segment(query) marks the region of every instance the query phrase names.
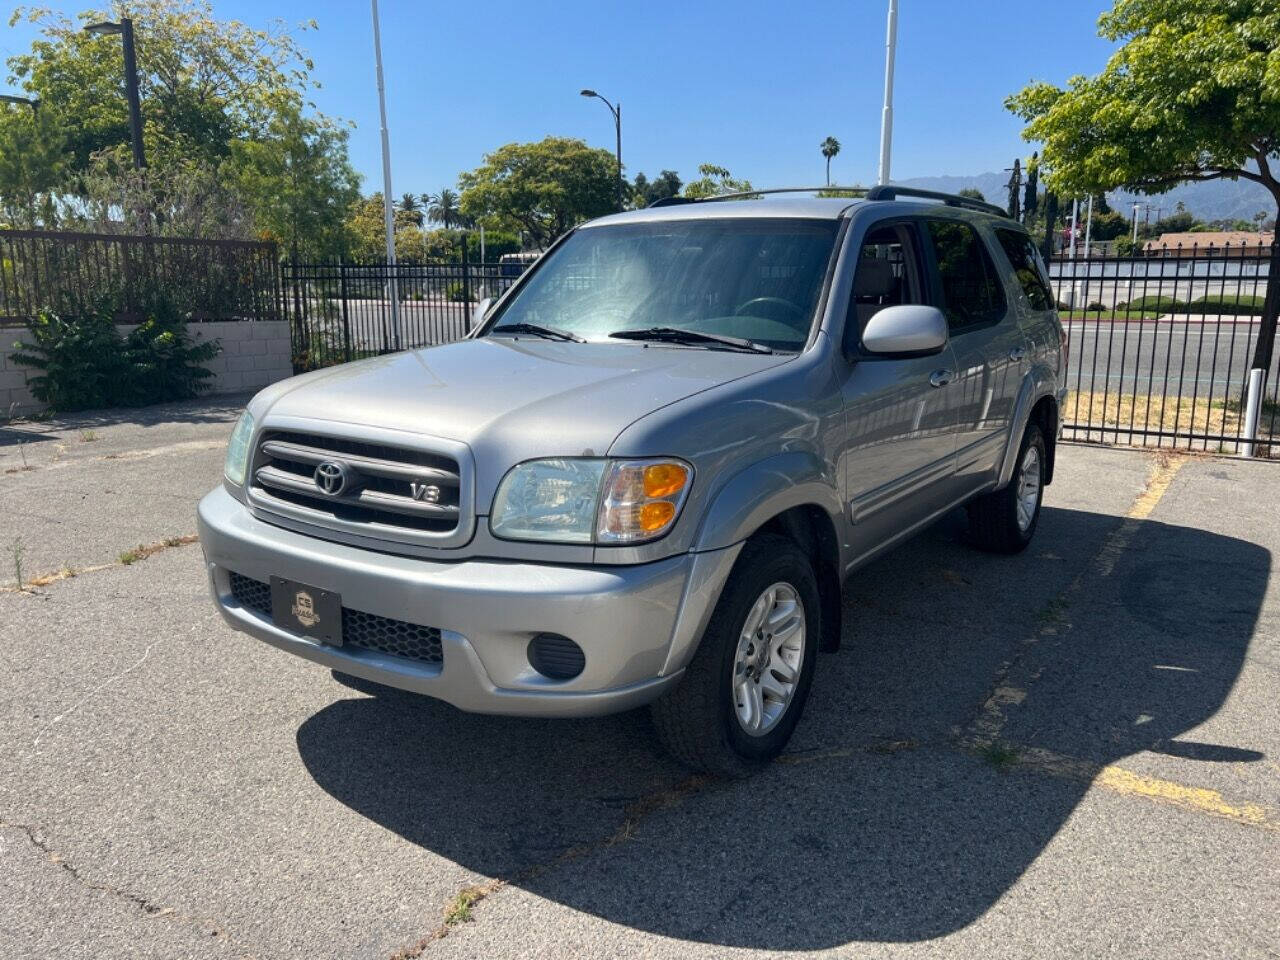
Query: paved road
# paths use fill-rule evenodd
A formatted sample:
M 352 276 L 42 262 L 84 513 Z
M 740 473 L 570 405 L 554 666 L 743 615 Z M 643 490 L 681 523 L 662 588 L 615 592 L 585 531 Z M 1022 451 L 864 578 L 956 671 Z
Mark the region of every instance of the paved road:
M 1239 397 L 1243 390 L 1258 331 L 1258 324 L 1213 319 L 1200 323 L 1171 322 L 1073 321 L 1067 324 L 1070 345 L 1071 389 L 1135 392 L 1145 395 L 1150 388 L 1161 393 L 1167 380 L 1176 396 L 1180 380 L 1184 387 L 1184 394 L 1190 397 L 1193 385 L 1198 386 L 1200 395 Z
M 953 517 L 851 579 L 843 651 L 822 657 L 810 707 L 786 758 L 745 784 L 693 780 L 658 754 L 643 713 L 571 723 L 469 717 L 429 700 L 347 686 L 322 670 L 228 631 L 209 607 L 198 545 L 174 546 L 127 566 L 113 562 L 125 548 L 192 532 L 194 499 L 214 482 L 235 409 L 186 406 L 145 426 L 96 420 L 28 426 L 25 472 L 10 430 L 0 441 L 2 539 L 22 538 L 33 570 L 103 567 L 28 593 L 0 592 L 0 957 L 47 957 L 749 957 L 816 951 L 840 957 L 1274 957 L 1280 938 L 1280 584 L 1271 557 L 1280 547 L 1280 517 L 1265 508 L 1280 482 L 1276 464 L 1199 459 L 1158 464 L 1146 453 L 1066 447 L 1034 547 L 1018 559 L 975 554 L 962 543 L 962 517 Z

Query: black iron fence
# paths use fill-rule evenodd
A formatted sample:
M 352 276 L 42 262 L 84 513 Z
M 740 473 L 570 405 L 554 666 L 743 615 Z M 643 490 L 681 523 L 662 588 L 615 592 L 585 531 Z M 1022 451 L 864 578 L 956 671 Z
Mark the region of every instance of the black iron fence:
M 1250 368 L 1257 360 L 1268 278 L 1273 262 L 1270 246 L 1222 246 L 1158 248 L 1137 256 L 1056 258 L 1048 267 L 1069 341 L 1068 400 L 1063 415 L 1065 436 L 1077 439 L 1236 453 L 1250 440 L 1245 419 Z M 1264 352 L 1267 372 L 1262 393 L 1255 454 L 1280 457 L 1280 381 L 1277 360 Z
M 192 320 L 281 319 L 278 254 L 274 244 L 244 241 L 218 241 L 55 231 L 0 230 L 0 325 L 20 324 L 44 310 L 67 315 L 109 311 L 120 323 L 136 322 L 162 305 L 173 306 Z
M 286 263 L 281 266 L 285 299 L 292 326 L 295 370 L 307 370 L 387 352 L 445 343 L 463 338 L 470 330 L 473 311 L 480 300 L 501 295 L 519 276 L 523 265 L 466 263 L 438 264 L 369 262 L 357 263 L 335 261 L 326 263 Z M 399 310 L 392 311 L 393 299 Z

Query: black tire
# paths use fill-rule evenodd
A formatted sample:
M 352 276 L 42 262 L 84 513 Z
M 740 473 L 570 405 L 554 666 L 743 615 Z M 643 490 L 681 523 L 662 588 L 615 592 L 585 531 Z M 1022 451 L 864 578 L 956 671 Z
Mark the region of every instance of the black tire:
M 732 777 L 746 777 L 782 752 L 800 718 L 810 688 L 822 626 L 817 580 L 809 559 L 791 539 L 773 534 L 760 534 L 746 543 L 724 588 L 698 648 L 678 685 L 651 706 L 651 715 L 660 742 L 677 761 L 696 771 Z M 776 725 L 761 735 L 748 734 L 736 716 L 731 680 L 739 639 L 754 604 L 767 588 L 781 582 L 794 588 L 804 612 L 804 645 L 794 691 Z
M 1015 554 L 1025 549 L 1034 535 L 1039 519 L 1043 495 L 1047 455 L 1045 439 L 1039 425 L 1030 422 L 1025 431 L 1018 452 L 1012 479 L 1003 489 L 984 495 L 967 505 L 970 541 L 980 549 L 996 553 Z M 1019 522 L 1019 497 L 1028 450 L 1033 448 L 1036 452 L 1035 467 L 1038 473 L 1038 488 L 1035 501 L 1035 508 L 1029 523 L 1024 525 Z

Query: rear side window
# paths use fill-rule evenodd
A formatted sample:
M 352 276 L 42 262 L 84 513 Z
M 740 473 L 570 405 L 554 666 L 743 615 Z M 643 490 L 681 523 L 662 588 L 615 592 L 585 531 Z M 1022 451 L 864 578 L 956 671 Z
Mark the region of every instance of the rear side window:
M 1030 237 L 1016 231 L 999 229 L 994 232 L 1014 270 L 1017 280 L 1034 310 L 1052 310 L 1055 304 L 1041 258 Z
M 976 231 L 967 223 L 950 220 L 929 220 L 928 232 L 932 242 L 943 301 L 941 305 L 953 333 L 970 327 L 997 322 L 1004 314 L 1006 306 L 1000 282 L 990 255 Z

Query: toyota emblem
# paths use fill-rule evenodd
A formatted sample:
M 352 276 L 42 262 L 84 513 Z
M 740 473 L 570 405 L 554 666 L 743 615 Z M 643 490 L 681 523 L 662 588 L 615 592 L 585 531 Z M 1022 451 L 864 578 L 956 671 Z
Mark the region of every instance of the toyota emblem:
M 331 497 L 338 497 L 343 493 L 348 484 L 348 470 L 344 464 L 334 461 L 324 461 L 316 467 L 313 478 L 316 485 L 322 492 Z

